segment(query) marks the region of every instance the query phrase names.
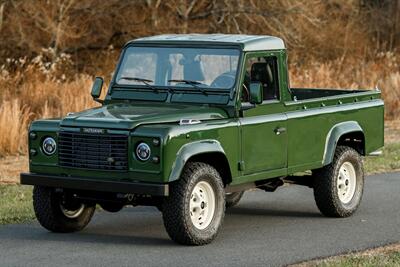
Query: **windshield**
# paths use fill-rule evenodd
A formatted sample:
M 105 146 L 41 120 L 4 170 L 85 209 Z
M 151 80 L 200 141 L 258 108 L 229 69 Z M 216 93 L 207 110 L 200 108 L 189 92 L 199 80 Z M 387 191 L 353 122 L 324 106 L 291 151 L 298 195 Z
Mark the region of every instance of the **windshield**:
M 231 89 L 235 83 L 239 57 L 239 50 L 235 49 L 201 48 L 142 47 L 137 47 L 131 46 L 126 49 L 120 68 L 116 76 L 116 83 L 119 85 L 131 85 L 159 87 L 172 87 L 177 88 L 181 87 L 199 89 L 204 89 L 210 88 L 217 89 Z

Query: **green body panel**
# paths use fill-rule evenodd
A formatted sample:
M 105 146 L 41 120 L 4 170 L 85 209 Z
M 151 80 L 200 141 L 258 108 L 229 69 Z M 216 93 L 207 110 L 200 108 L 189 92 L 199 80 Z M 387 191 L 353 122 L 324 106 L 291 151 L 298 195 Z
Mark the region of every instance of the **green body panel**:
M 288 168 L 290 173 L 316 168 L 330 163 L 332 153 L 336 147 L 336 143 L 340 136 L 332 136 L 331 133 L 339 129 L 343 134 L 350 132 L 357 131 L 358 127 L 355 126 L 351 129 L 343 129 L 343 126 L 335 130 L 336 125 L 347 122 L 355 122 L 361 128 L 365 138 L 365 150 L 367 154 L 383 146 L 383 103 L 381 100 L 369 101 L 367 102 L 344 104 L 320 108 L 306 109 L 300 105 L 299 109 L 287 113 L 288 119 L 288 131 L 289 135 L 288 154 Z M 332 137 L 336 138 L 333 142 L 329 140 Z M 329 156 L 324 153 L 330 153 Z
M 141 90 L 116 90 L 111 82 L 104 104 L 100 107 L 68 115 L 63 119 L 41 120 L 32 123 L 29 131 L 37 133 L 37 138 L 28 140 L 30 149 L 36 149 L 39 153 L 30 156 L 30 171 L 34 173 L 84 177 L 99 180 L 138 181 L 160 183 L 168 183 L 179 178 L 186 162 L 196 155 L 215 155 L 224 156 L 228 165 L 232 185 L 292 174 L 296 172 L 319 168 L 331 162 L 338 141 L 343 134 L 358 132 L 364 136 L 364 150 L 367 155 L 383 146 L 383 127 L 384 105 L 379 91 L 362 91 L 315 89 L 289 89 L 286 49 L 277 49 L 262 51 L 251 51 L 251 47 L 259 47 L 261 40 L 253 39 L 252 43 L 240 46 L 242 51 L 238 81 L 232 91 L 224 92 L 212 92 L 206 95 L 194 89 L 183 92 L 166 92 L 155 93 L 145 87 Z M 122 134 L 128 136 L 128 171 L 105 171 L 65 168 L 58 166 L 58 155 L 46 156 L 41 152 L 41 141 L 49 135 L 57 140 L 59 131 L 80 131 L 84 128 L 100 128 L 111 134 Z M 244 80 L 245 61 L 248 57 L 272 56 L 277 58 L 278 66 L 280 98 L 276 100 L 264 101 L 260 104 L 248 107 L 240 101 L 241 84 Z M 140 142 L 145 142 L 151 146 L 152 156 L 159 156 L 158 164 L 151 161 L 141 162 L 135 157 L 135 147 Z M 140 45 L 164 45 L 164 41 L 141 40 Z M 210 46 L 212 41 L 202 42 L 197 39 L 192 45 Z M 195 124 L 183 124 L 179 122 L 183 119 L 195 120 Z M 151 143 L 155 137 L 161 142 L 157 147 Z M 179 45 L 179 39 L 174 42 L 168 41 L 168 45 Z M 181 45 L 190 46 L 190 40 L 186 39 Z M 233 38 L 228 45 L 232 46 Z
M 61 122 L 61 126 L 72 127 L 100 127 L 106 129 L 118 129 L 131 130 L 142 124 L 162 123 L 179 122 L 180 119 L 189 118 L 201 120 L 218 119 L 222 119 L 228 117 L 224 110 L 207 106 L 199 106 L 168 103 L 170 104 L 160 104 L 137 102 L 131 102 L 129 103 L 117 103 L 111 104 L 81 112 L 71 114 L 65 117 Z
M 277 111 L 283 108 L 281 103 L 277 101 L 265 101 L 263 104 L 259 105 L 255 108 L 245 111 L 242 118 L 240 118 L 242 151 L 242 159 L 245 163 L 244 174 L 251 174 L 263 171 L 270 171 L 279 169 L 283 169 L 287 167 L 287 132 L 284 132 L 278 135 L 276 134 L 276 130 L 280 128 L 287 128 L 287 117 L 283 110 Z

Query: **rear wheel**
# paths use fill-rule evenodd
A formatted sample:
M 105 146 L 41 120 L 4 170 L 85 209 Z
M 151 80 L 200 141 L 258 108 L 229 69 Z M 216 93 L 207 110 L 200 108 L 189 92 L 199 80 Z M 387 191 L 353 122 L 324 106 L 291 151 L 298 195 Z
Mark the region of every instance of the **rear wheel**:
M 73 232 L 81 230 L 89 223 L 95 210 L 95 205 L 83 203 L 77 200 L 65 197 L 65 194 L 56 192 L 53 188 L 39 186 L 35 186 L 33 190 L 33 206 L 36 217 L 42 226 L 52 232 Z
M 244 191 L 239 191 L 241 192 L 226 193 L 226 197 L 225 195 L 226 201 L 226 208 L 229 208 L 237 205 L 241 199 L 244 193 Z
M 320 169 L 313 172 L 314 180 L 314 195 L 316 203 L 319 209 L 325 216 L 336 217 L 347 217 L 353 214 L 357 209 L 362 199 L 364 184 L 364 176 L 362 159 L 358 152 L 352 148 L 344 146 L 339 146 L 336 150 L 334 158 L 332 163 Z
M 185 168 L 179 180 L 171 184 L 170 189 L 170 195 L 165 199 L 162 211 L 165 228 L 172 240 L 182 244 L 193 245 L 201 245 L 209 243 L 215 238 L 222 223 L 224 217 L 225 207 L 225 197 L 223 184 L 219 173 L 210 165 L 203 163 L 188 163 Z

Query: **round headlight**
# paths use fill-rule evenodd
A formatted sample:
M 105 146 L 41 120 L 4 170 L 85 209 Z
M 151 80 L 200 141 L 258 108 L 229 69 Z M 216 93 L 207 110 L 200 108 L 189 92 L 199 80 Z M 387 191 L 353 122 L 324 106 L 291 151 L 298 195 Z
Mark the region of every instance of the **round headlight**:
M 150 158 L 151 154 L 151 150 L 149 146 L 145 143 L 141 143 L 137 146 L 136 151 L 136 155 L 138 159 L 142 161 L 146 161 Z
M 49 156 L 54 154 L 57 148 L 56 142 L 52 137 L 49 137 L 45 138 L 42 144 L 42 149 L 45 154 Z

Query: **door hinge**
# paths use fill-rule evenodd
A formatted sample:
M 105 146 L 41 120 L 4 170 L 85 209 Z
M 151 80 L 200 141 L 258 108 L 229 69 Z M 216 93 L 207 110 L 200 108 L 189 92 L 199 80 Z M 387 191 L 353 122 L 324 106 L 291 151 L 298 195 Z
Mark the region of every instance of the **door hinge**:
M 238 164 L 238 170 L 240 171 L 244 171 L 245 169 L 245 162 L 243 161 L 239 161 Z

